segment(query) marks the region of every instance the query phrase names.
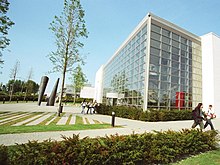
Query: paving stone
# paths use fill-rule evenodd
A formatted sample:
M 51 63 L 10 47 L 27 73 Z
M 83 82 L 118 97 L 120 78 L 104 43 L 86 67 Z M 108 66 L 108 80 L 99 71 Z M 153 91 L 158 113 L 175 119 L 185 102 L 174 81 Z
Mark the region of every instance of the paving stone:
M 0 125 L 2 125 L 9 122 L 13 121 L 14 118 L 15 120 L 22 117 L 27 116 L 27 114 L 21 114 L 19 115 L 18 115 L 7 118 L 0 120 L 1 124 L 0 122 Z
M 27 124 L 27 126 L 34 125 L 36 125 L 40 123 L 48 118 L 55 113 L 48 113 L 50 114 L 46 114 L 35 120 Z
M 58 121 L 56 125 L 65 125 L 69 117 L 69 114 L 64 114 L 66 115 L 63 115 L 59 121 Z
M 53 118 L 44 125 L 49 125 L 50 123 L 56 119 L 56 116 Z
M 76 120 L 76 116 L 74 115 L 72 115 L 71 119 L 69 124 L 71 124 L 69 125 L 75 124 Z
M 44 114 L 40 114 L 35 116 L 34 116 L 26 120 L 24 120 L 20 122 L 13 125 L 11 126 L 19 126 L 29 122 L 37 118 L 38 118 Z
M 89 122 L 89 124 L 95 124 L 94 120 L 90 119 L 92 118 L 87 118 Z
M 85 118 L 86 117 L 82 117 L 83 123 L 86 124 L 87 124 L 87 122 Z
M 14 112 L 8 112 L 0 114 L 0 117 L 7 116 L 9 116 L 16 113 Z

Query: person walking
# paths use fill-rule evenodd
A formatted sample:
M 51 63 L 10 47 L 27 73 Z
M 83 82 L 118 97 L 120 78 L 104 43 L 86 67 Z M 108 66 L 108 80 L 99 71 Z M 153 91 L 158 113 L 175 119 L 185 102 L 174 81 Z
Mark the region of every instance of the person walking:
M 85 108 L 87 105 L 86 99 L 84 99 L 81 104 L 82 108 L 82 109 L 81 113 L 84 114 L 85 114 Z
M 93 113 L 97 113 L 96 108 L 97 110 L 97 102 L 96 99 L 93 103 Z
M 93 104 L 93 103 L 94 102 L 90 101 L 87 106 L 87 115 L 90 110 L 90 114 L 92 114 Z
M 199 125 L 201 130 L 204 129 L 204 125 L 203 120 L 204 119 L 203 116 L 203 110 L 202 112 L 203 104 L 201 103 L 199 103 L 195 108 L 193 111 L 193 116 L 194 122 L 192 126 L 192 128 L 194 128 L 198 125 Z
M 209 105 L 209 107 L 205 112 L 206 118 L 206 122 L 204 126 L 204 130 L 209 124 L 211 128 L 211 130 L 214 130 L 214 127 L 211 120 L 212 119 L 216 117 L 215 114 L 214 110 L 212 109 L 212 105 Z

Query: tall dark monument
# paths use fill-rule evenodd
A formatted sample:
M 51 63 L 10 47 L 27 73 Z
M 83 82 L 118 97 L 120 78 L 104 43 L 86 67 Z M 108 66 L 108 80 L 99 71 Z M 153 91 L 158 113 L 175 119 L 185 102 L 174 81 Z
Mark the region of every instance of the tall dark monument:
M 42 76 L 40 85 L 39 89 L 38 102 L 39 107 L 40 105 L 44 94 L 49 78 L 47 76 Z
M 55 101 L 56 97 L 57 90 L 59 82 L 59 78 L 58 78 L 55 84 L 50 96 L 49 99 L 48 105 L 50 106 L 54 106 Z

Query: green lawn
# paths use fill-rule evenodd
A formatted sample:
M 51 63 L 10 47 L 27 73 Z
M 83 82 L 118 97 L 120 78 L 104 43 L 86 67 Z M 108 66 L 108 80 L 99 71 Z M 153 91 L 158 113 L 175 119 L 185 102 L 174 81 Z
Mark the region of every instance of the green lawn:
M 59 131 L 63 131 L 78 130 L 82 130 L 97 129 L 101 129 L 112 128 L 110 124 L 86 124 L 88 125 L 83 124 L 67 125 L 56 125 L 52 124 L 50 125 L 44 125 L 26 126 L 0 126 L 0 134 L 5 134 L 22 133 L 39 132 Z
M 198 154 L 200 155 L 193 156 L 189 158 L 183 160 L 177 163 L 173 163 L 172 165 L 219 165 L 220 163 L 220 147 L 219 149 L 212 151 L 211 151 L 204 153 Z
M 28 126 L 25 124 L 32 122 L 30 121 L 27 122 L 22 125 L 18 126 L 12 126 L 12 125 L 22 121 L 24 121 L 39 114 L 42 114 L 42 112 L 35 112 L 28 114 L 29 115 L 20 118 L 7 121 L 9 122 L 0 125 L 0 134 L 8 134 L 21 133 L 40 132 L 57 131 L 61 131 L 80 130 L 99 129 L 111 128 L 111 125 L 109 124 L 101 124 L 97 121 L 96 120 L 95 124 L 84 124 L 81 116 L 76 116 L 76 123 L 72 125 L 70 124 L 70 120 L 73 114 L 69 115 L 66 125 L 56 125 L 58 121 L 62 118 L 62 116 L 66 114 L 67 113 L 62 113 L 61 116 L 57 116 L 57 114 L 55 113 L 48 118 L 43 121 L 37 125 L 29 126 Z M 18 113 L 10 114 L 9 113 L 10 116 L 25 113 L 23 112 L 16 112 Z M 4 116 L 1 116 L 1 119 L 7 119 L 8 117 L 8 115 Z M 45 124 L 51 120 L 51 119 L 55 119 L 48 125 Z M 1 114 L 3 113 L 5 112 L 1 112 Z M 33 119 L 36 120 L 36 119 L 37 118 Z M 0 122 L 1 124 L 1 120 Z

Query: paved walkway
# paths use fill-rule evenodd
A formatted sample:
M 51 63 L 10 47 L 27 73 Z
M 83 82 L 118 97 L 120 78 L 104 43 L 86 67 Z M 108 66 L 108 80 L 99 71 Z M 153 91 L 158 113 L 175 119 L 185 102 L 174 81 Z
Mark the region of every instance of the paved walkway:
M 74 134 L 79 134 L 80 138 L 84 138 L 84 137 L 88 136 L 92 138 L 117 134 L 122 135 L 126 135 L 134 133 L 140 133 L 149 132 L 154 130 L 159 131 L 173 130 L 178 131 L 185 128 L 190 128 L 194 120 L 180 121 L 158 122 L 146 122 L 134 120 L 125 119 L 116 117 L 115 122 L 115 126 L 123 126 L 119 128 L 100 129 L 94 130 L 65 131 L 49 132 L 22 133 L 18 134 L 12 134 L 0 135 L 0 144 L 6 145 L 6 146 L 10 145 L 26 143 L 30 140 L 37 140 L 40 142 L 44 140 L 50 139 L 55 140 L 62 140 L 62 135 L 65 136 L 70 137 Z M 57 105 L 53 106 L 47 106 L 43 103 L 41 106 L 37 106 L 37 103 L 20 103 L 18 104 L 0 104 L 0 111 L 25 112 L 43 112 L 47 113 L 56 112 L 58 108 Z M 68 114 L 72 114 L 72 116 L 79 115 L 88 119 L 88 121 L 92 121 L 96 120 L 105 123 L 111 123 L 111 116 L 101 115 L 96 114 L 90 115 L 91 114 L 85 115 L 80 114 L 81 108 L 79 107 L 68 106 L 64 106 L 63 111 Z M 220 119 L 218 118 L 212 121 L 216 130 L 220 130 Z

